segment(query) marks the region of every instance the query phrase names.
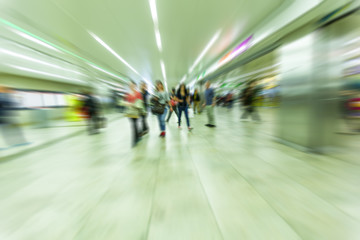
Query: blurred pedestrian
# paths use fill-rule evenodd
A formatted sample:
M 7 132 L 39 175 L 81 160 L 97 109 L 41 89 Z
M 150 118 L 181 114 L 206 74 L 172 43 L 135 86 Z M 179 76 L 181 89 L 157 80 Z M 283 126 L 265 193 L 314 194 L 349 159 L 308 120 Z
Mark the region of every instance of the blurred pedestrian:
M 6 144 L 10 147 L 21 146 L 29 144 L 26 140 L 21 129 L 15 120 L 15 116 L 14 111 L 16 107 L 16 103 L 12 96 L 13 92 L 10 88 L 0 85 L 0 130 L 2 134 Z M 0 148 L 0 150 L 7 149 L 5 148 Z
M 195 89 L 193 96 L 192 94 L 192 98 L 193 106 L 194 114 L 200 114 L 200 100 L 201 102 L 200 94 L 199 94 L 197 89 Z
M 227 93 L 226 102 L 228 109 L 231 109 L 233 104 L 233 96 L 232 92 L 229 92 L 228 95 Z
M 248 84 L 248 86 L 243 90 L 242 95 L 242 100 L 244 111 L 241 117 L 242 120 L 246 119 L 250 114 L 252 118 L 255 121 L 260 121 L 260 117 L 256 110 L 256 108 L 254 104 L 255 103 L 255 99 L 257 92 L 256 85 L 256 81 L 253 81 Z
M 170 103 L 173 109 L 173 111 L 169 111 L 169 112 L 166 122 L 170 122 L 169 121 L 171 117 L 173 112 L 176 114 L 176 115 L 178 119 L 178 106 L 177 108 L 178 102 L 176 100 L 176 95 L 175 90 L 176 92 L 175 88 L 172 88 L 171 94 L 170 97 Z
M 184 111 L 187 124 L 188 130 L 192 130 L 192 128 L 190 125 L 190 123 L 188 111 L 190 104 L 190 96 L 187 89 L 186 88 L 185 84 L 182 83 L 180 86 L 176 96 L 176 100 L 178 103 L 178 128 L 181 128 L 181 121 L 182 111 L 183 113 Z
M 88 125 L 88 132 L 90 135 L 99 133 L 100 123 L 100 113 L 99 104 L 96 98 L 91 91 L 87 91 L 84 95 L 84 103 L 83 107 L 85 112 L 86 112 Z
M 142 94 L 137 90 L 137 86 L 135 82 L 131 81 L 130 86 L 130 91 L 127 95 L 126 98 L 126 104 L 125 104 L 127 108 L 126 115 L 129 119 L 132 127 L 132 146 L 135 147 L 140 140 L 140 132 L 138 124 L 138 120 L 140 117 L 142 113 L 144 104 L 142 98 L 143 100 Z
M 149 131 L 149 129 L 147 121 L 148 111 L 147 113 L 148 107 L 148 98 L 149 94 L 147 88 L 147 84 L 144 82 L 142 82 L 141 87 L 141 92 L 144 110 L 141 114 L 142 129 L 141 132 L 140 136 L 142 136 L 146 135 Z
M 210 81 L 207 81 L 205 87 L 206 85 L 205 96 L 205 102 L 203 105 L 203 106 L 207 112 L 208 120 L 208 124 L 205 125 L 205 126 L 213 128 L 214 127 L 216 127 L 215 122 L 214 112 L 214 108 L 216 103 L 216 97 L 214 91 L 213 87 L 212 89 L 211 86 Z
M 156 103 L 157 113 L 156 113 L 159 123 L 161 134 L 160 132 L 160 137 L 165 137 L 166 135 L 166 128 L 165 119 L 168 112 L 169 107 L 171 112 L 173 109 L 170 103 L 170 101 L 169 94 L 165 91 L 163 83 L 159 80 L 156 83 L 156 88 L 155 97 L 153 103 Z

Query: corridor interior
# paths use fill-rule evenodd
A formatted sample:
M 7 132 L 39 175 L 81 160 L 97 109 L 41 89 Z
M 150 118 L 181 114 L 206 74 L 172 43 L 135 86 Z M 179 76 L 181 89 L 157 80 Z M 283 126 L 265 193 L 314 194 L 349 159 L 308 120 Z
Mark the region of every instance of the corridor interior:
M 240 113 L 237 108 L 230 110 L 218 108 L 216 112 L 217 128 L 211 129 L 205 127 L 206 114 L 198 115 L 191 119 L 194 130 L 190 132 L 177 129 L 175 117 L 169 122 L 166 139 L 158 138 L 159 131 L 156 118 L 149 116 L 150 132 L 133 150 L 130 146 L 130 123 L 125 117 L 114 121 L 99 135 L 89 136 L 84 133 L 16 159 L 0 161 L 0 239 L 9 240 L 27 239 L 48 240 L 111 240 L 152 239 L 156 240 L 185 239 L 197 240 L 222 239 L 272 239 L 276 240 L 309 239 L 320 240 L 359 239 L 360 235 L 360 166 L 354 162 L 346 161 L 331 157 L 302 152 L 276 142 L 270 137 L 271 127 L 270 115 L 272 110 L 262 110 L 263 123 L 239 122 Z

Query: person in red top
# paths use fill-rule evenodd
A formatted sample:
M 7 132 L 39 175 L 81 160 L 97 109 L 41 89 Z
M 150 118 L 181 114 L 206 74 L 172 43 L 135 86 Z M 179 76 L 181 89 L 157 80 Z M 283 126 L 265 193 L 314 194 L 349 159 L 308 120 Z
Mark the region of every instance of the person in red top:
M 132 126 L 133 132 L 133 146 L 134 148 L 139 141 L 140 139 L 140 134 L 138 126 L 139 111 L 137 111 L 136 104 L 137 101 L 142 101 L 142 97 L 141 93 L 137 90 L 137 86 L 135 82 L 131 81 L 130 87 L 130 91 L 125 98 L 127 103 L 127 106 L 129 109 L 127 116 L 129 117 Z

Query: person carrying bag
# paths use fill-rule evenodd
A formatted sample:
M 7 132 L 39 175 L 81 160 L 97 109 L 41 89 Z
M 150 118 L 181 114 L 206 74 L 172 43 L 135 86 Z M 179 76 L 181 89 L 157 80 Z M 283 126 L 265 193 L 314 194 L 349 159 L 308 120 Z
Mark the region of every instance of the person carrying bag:
M 171 112 L 172 111 L 173 111 L 172 107 L 170 104 L 170 99 L 168 94 L 165 90 L 164 86 L 162 82 L 158 80 L 156 83 L 156 89 L 155 96 L 151 101 L 151 108 L 153 113 L 157 116 L 161 133 L 160 132 L 160 137 L 163 137 L 162 138 L 166 136 L 166 129 L 165 120 L 169 107 Z
M 160 115 L 164 113 L 165 109 L 165 106 L 167 105 L 160 103 L 160 102 L 158 98 L 158 97 L 154 96 L 156 97 L 151 98 L 151 110 L 154 115 Z
M 125 105 L 127 108 L 126 113 L 125 111 L 125 116 L 128 117 L 131 123 L 133 131 L 133 137 L 132 146 L 135 147 L 140 140 L 140 134 L 138 124 L 138 120 L 141 115 L 145 111 L 141 93 L 137 90 L 137 85 L 133 82 L 132 81 L 130 86 L 131 90 L 130 93 L 126 96 L 126 100 Z

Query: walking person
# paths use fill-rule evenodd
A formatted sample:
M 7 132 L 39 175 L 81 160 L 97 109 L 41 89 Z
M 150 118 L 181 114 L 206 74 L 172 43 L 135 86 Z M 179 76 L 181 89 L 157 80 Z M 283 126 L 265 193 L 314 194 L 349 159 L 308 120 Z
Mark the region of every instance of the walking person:
M 200 94 L 199 94 L 197 89 L 196 88 L 192 97 L 193 106 L 194 114 L 200 114 L 200 100 L 201 102 Z
M 85 94 L 84 104 L 83 107 L 85 112 L 86 112 L 88 120 L 88 131 L 89 135 L 91 135 L 99 133 L 99 127 L 100 129 L 99 122 L 99 108 L 98 103 L 92 92 L 88 91 Z
M 157 100 L 158 103 L 162 105 L 163 109 L 163 113 L 156 114 L 158 119 L 159 124 L 161 133 L 160 132 L 160 137 L 165 137 L 166 135 L 166 128 L 165 119 L 168 112 L 169 107 L 171 112 L 173 109 L 170 103 L 170 99 L 168 93 L 165 91 L 163 83 L 159 80 L 156 83 L 156 89 L 155 96 Z
M 190 96 L 187 89 L 186 88 L 185 84 L 181 84 L 176 97 L 176 101 L 178 101 L 178 127 L 180 130 L 181 126 L 181 120 L 182 112 L 186 113 L 185 114 L 188 130 L 192 130 L 192 128 L 190 125 L 190 123 L 188 111 L 190 104 Z
M 226 98 L 226 102 L 228 110 L 229 109 L 231 109 L 233 104 L 233 96 L 232 92 L 229 92 Z
M 15 119 L 15 115 L 14 110 L 16 107 L 16 101 L 12 98 L 13 90 L 5 86 L 0 86 L 0 132 L 3 136 L 4 140 L 7 145 L 5 148 L 0 146 L 0 150 L 5 150 L 12 147 L 17 147 L 26 145 L 30 144 L 25 138 L 22 130 L 19 126 Z
M 254 121 L 260 121 L 260 117 L 256 110 L 255 105 L 254 106 L 255 101 L 254 101 L 256 96 L 257 90 L 255 86 L 256 86 L 256 82 L 254 81 L 253 81 L 243 90 L 242 95 L 242 101 L 244 109 L 244 111 L 241 117 L 242 120 L 245 120 L 250 114 Z
M 173 112 L 176 114 L 176 115 L 178 119 L 178 110 L 177 106 L 178 102 L 176 100 L 175 88 L 172 88 L 171 94 L 170 97 L 170 103 L 173 109 L 173 111 L 169 111 L 169 112 L 166 122 L 170 122 L 169 121 L 171 117 Z
M 146 135 L 149 131 L 149 129 L 147 121 L 147 117 L 148 113 L 147 114 L 148 106 L 148 98 L 149 94 L 147 90 L 147 84 L 144 82 L 142 82 L 141 87 L 141 92 L 143 104 L 144 110 L 141 114 L 142 130 L 142 131 L 140 135 L 142 136 Z
M 127 95 L 125 99 L 126 99 L 126 103 L 125 104 L 127 108 L 126 116 L 129 118 L 132 128 L 132 146 L 135 147 L 140 140 L 140 132 L 138 124 L 138 120 L 141 114 L 141 110 L 143 107 L 142 97 L 141 93 L 137 90 L 137 86 L 135 82 L 132 81 L 130 85 L 130 91 Z
M 208 120 L 208 124 L 205 124 L 205 126 L 213 128 L 216 127 L 215 122 L 214 112 L 214 108 L 216 103 L 216 97 L 214 91 L 214 89 L 210 87 L 211 85 L 209 81 L 206 82 L 205 99 L 205 103 L 203 104 L 203 108 L 204 106 L 207 113 Z

